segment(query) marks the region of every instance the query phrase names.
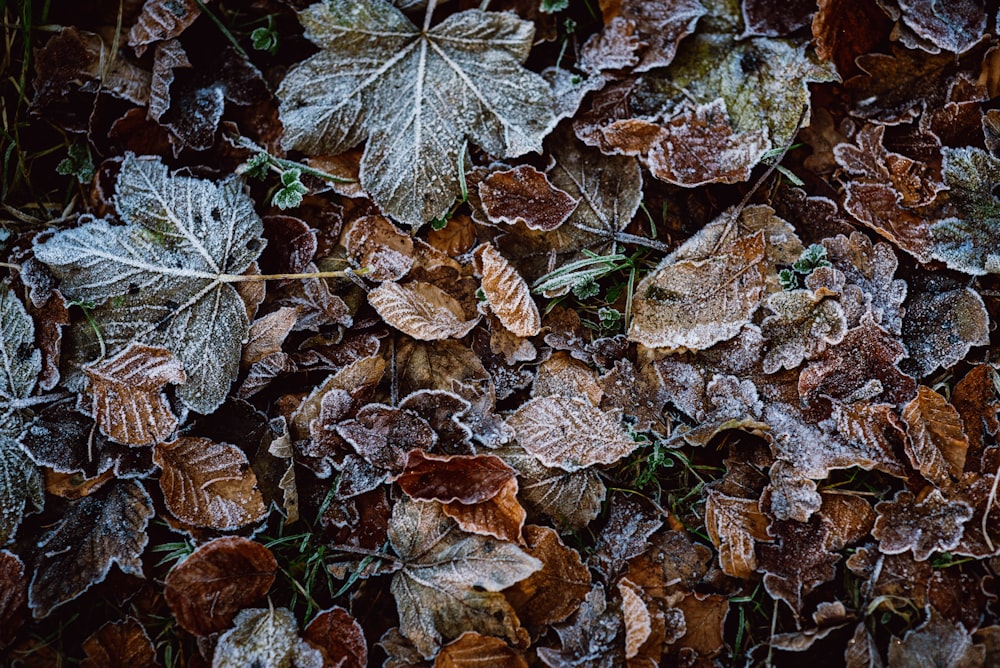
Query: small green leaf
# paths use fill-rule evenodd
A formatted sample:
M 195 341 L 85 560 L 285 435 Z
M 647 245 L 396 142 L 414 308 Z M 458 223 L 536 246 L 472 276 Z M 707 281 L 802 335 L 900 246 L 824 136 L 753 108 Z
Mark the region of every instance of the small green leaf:
M 277 32 L 274 28 L 272 17 L 268 17 L 268 26 L 257 28 L 251 32 L 251 38 L 253 49 L 261 51 L 267 51 L 271 56 L 276 54 L 279 44 L 279 37 Z
M 436 218 L 431 221 L 430 224 L 433 230 L 442 230 L 447 226 L 448 222 L 448 218 Z
M 263 152 L 256 154 L 247 161 L 244 169 L 244 173 L 252 177 L 262 180 L 266 177 L 271 159 L 268 154 Z
M 68 157 L 64 159 L 57 165 L 56 170 L 58 174 L 75 176 L 80 183 L 89 183 L 93 178 L 95 174 L 95 168 L 90 153 L 89 148 L 85 142 L 72 144 L 68 150 Z
M 586 280 L 576 284 L 572 288 L 572 292 L 578 299 L 583 300 L 596 296 L 600 291 L 599 285 L 593 280 Z
M 788 291 L 796 289 L 799 287 L 799 282 L 795 272 L 789 269 L 782 269 L 779 273 L 779 282 L 783 290 Z
M 274 195 L 272 199 L 272 204 L 283 210 L 296 207 L 300 205 L 304 195 L 308 192 L 308 188 L 300 182 L 301 170 L 297 168 L 291 168 L 282 173 L 281 180 L 284 187 L 278 190 Z
M 569 4 L 569 0 L 541 0 L 539 8 L 541 12 L 550 14 L 562 11 L 568 8 Z

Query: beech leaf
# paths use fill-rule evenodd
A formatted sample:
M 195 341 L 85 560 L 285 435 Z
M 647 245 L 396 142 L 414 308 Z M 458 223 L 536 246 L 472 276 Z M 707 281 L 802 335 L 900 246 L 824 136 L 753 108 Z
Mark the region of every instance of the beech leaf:
M 542 563 L 510 543 L 461 531 L 452 519 L 445 516 L 436 502 L 411 501 L 405 498 L 396 503 L 389 527 L 389 540 L 404 565 L 394 576 L 390 586 L 399 611 L 400 629 L 426 659 L 433 657 L 444 638 L 456 638 L 467 630 L 502 637 L 516 644 L 524 633 L 513 610 L 500 591 L 527 577 L 542 567 Z
M 177 393 L 192 410 L 209 414 L 221 405 L 239 369 L 240 350 L 249 330 L 247 308 L 231 283 L 251 265 L 263 248 L 262 223 L 238 178 L 232 177 L 218 184 L 195 178 L 170 175 L 158 158 L 139 158 L 130 153 L 125 157 L 117 183 L 115 206 L 126 225 L 114 225 L 107 219 L 89 220 L 76 227 L 62 231 L 35 247 L 35 255 L 61 279 L 61 289 L 67 297 L 99 304 L 91 313 L 112 353 L 116 353 L 133 341 L 168 349 L 182 362 L 188 380 Z
M 92 412 L 102 432 L 115 442 L 135 446 L 152 445 L 166 438 L 178 425 L 162 390 L 167 383 L 184 383 L 185 376 L 180 364 L 168 350 L 132 343 L 118 355 L 99 364 L 86 368 L 90 392 L 93 397 Z
M 906 444 L 906 452 L 912 465 L 928 480 L 946 489 L 952 479 L 958 480 L 964 471 L 969 442 L 964 432 L 962 420 L 957 411 L 944 397 L 928 387 L 920 385 L 916 397 L 904 407 L 902 414 L 909 437 Z
M 463 168 L 466 140 L 494 155 L 508 158 L 541 149 L 541 140 L 555 123 L 554 97 L 544 79 L 520 66 L 527 57 L 534 35 L 533 25 L 509 13 L 469 10 L 452 15 L 436 26 L 421 30 L 386 0 L 337 0 L 316 3 L 299 14 L 308 38 L 323 50 L 291 70 L 278 90 L 285 133 L 282 145 L 311 154 L 340 153 L 368 139 L 361 163 L 360 182 L 384 212 L 415 228 L 441 215 L 460 191 L 458 172 Z
M 482 289 L 492 310 L 505 328 L 518 337 L 528 337 L 537 335 L 541 327 L 541 317 L 537 307 L 532 298 L 528 285 L 506 258 L 502 255 L 489 243 L 477 250 L 476 258 L 481 266 L 482 280 Z
M 48 616 L 55 608 L 74 599 L 107 576 L 112 564 L 117 563 L 122 572 L 142 577 L 142 554 L 148 542 L 146 527 L 154 512 L 151 498 L 139 482 L 126 480 L 105 487 L 97 492 L 72 503 L 53 530 L 44 536 L 38 546 L 38 558 L 29 588 L 28 601 L 34 617 L 38 619 Z
M 254 474 L 244 453 L 238 447 L 224 443 L 218 443 L 205 438 L 185 436 L 170 442 L 158 444 L 154 449 L 154 461 L 162 470 L 160 482 L 167 508 L 175 517 L 190 525 L 225 530 L 241 527 L 263 518 L 267 511 Z
M 478 323 L 479 319 L 467 319 L 459 302 L 453 297 L 433 284 L 419 281 L 403 284 L 386 281 L 368 293 L 369 303 L 389 325 L 419 340 L 438 340 L 451 337 L 462 338 Z
M 597 464 L 611 464 L 628 455 L 638 447 L 638 442 L 632 440 L 621 426 L 621 409 L 605 412 L 595 407 L 588 401 L 577 397 L 569 398 L 555 395 L 536 398 L 524 403 L 508 420 L 507 424 L 513 429 L 519 444 L 546 466 L 559 468 L 572 472 Z
M 159 665 L 156 661 L 156 652 L 151 640 L 142 625 L 134 617 L 128 617 L 120 623 L 108 622 L 103 625 L 83 642 L 83 648 L 88 657 L 79 665 L 83 668 L 153 668 Z

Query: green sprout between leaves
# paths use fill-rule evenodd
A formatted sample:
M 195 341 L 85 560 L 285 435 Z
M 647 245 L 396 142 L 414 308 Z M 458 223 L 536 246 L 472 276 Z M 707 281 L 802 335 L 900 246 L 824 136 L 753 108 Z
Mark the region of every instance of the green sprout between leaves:
M 304 195 L 308 193 L 308 189 L 300 180 L 302 172 L 298 167 L 285 170 L 281 175 L 282 188 L 276 191 L 272 199 L 272 204 L 283 210 L 298 207 L 302 202 Z
M 795 186 L 800 187 L 805 185 L 801 179 L 787 168 L 778 163 L 774 168 Z M 783 146 L 768 151 L 762 156 L 761 161 L 763 164 L 772 165 L 786 150 Z M 792 150 L 804 144 L 792 144 L 787 150 Z
M 89 148 L 86 142 L 80 142 L 69 145 L 68 152 L 68 156 L 59 163 L 56 168 L 57 174 L 75 176 L 80 183 L 89 183 L 93 178 L 95 174 L 95 167 L 90 152 Z
M 253 48 L 259 51 L 265 51 L 271 55 L 275 55 L 279 46 L 279 35 L 275 28 L 273 15 L 267 16 L 267 25 L 264 27 L 259 27 L 253 30 L 250 35 Z
M 826 248 L 820 244 L 812 244 L 802 253 L 797 261 L 793 264 L 791 269 L 782 269 L 779 273 L 779 280 L 781 287 L 785 290 L 792 290 L 800 287 L 800 281 L 798 275 L 805 277 L 812 273 L 816 268 L 832 266 L 826 258 L 827 254 Z

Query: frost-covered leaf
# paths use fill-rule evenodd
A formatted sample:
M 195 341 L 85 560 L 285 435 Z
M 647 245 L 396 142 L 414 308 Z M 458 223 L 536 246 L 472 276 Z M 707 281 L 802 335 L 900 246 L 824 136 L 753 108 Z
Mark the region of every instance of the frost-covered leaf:
M 380 470 L 387 470 L 394 474 L 402 474 L 407 464 L 407 453 L 414 448 L 431 450 L 436 443 L 437 437 L 427 421 L 410 411 L 371 402 L 362 408 L 353 419 L 344 421 L 336 426 L 336 432 L 362 457 Z
M 250 326 L 247 343 L 243 348 L 241 356 L 241 364 L 245 366 L 251 366 L 269 357 L 280 354 L 282 345 L 285 339 L 294 326 L 298 317 L 297 309 L 289 307 L 283 307 L 275 311 L 257 319 Z
M 435 658 L 434 668 L 478 668 L 483 665 L 498 668 L 527 668 L 528 664 L 518 651 L 510 647 L 501 639 L 482 635 L 470 631 L 464 633 L 455 640 L 444 646 Z
M 23 561 L 15 553 L 0 550 L 0 630 L 0 650 L 13 640 L 24 619 L 25 604 L 27 599 L 27 588 L 28 582 Z
M 639 649 L 650 636 L 652 629 L 652 622 L 650 612 L 646 604 L 636 590 L 636 586 L 627 579 L 624 578 L 618 582 L 618 590 L 622 600 L 621 604 L 625 636 L 625 658 L 632 659 L 639 653 Z
M 513 429 L 519 444 L 546 466 L 560 468 L 571 473 L 595 464 L 611 464 L 628 455 L 638 447 L 638 443 L 629 437 L 620 424 L 621 411 L 603 412 L 584 399 L 548 396 L 533 399 L 521 405 L 507 421 L 508 426 Z
M 107 622 L 84 641 L 82 647 L 87 656 L 81 663 L 81 668 L 153 668 L 159 665 L 156 660 L 156 652 L 152 642 L 143 626 L 132 616 L 120 622 Z
M 917 502 L 911 492 L 899 490 L 892 501 L 879 502 L 875 507 L 878 516 L 871 534 L 879 541 L 879 549 L 886 554 L 897 554 L 912 550 L 916 561 L 926 561 L 934 551 L 946 551 L 957 547 L 962 537 L 965 523 L 973 516 L 973 509 L 963 501 L 948 501 L 939 490 L 934 489 L 921 501 Z
M 962 420 L 957 411 L 945 398 L 930 388 L 920 385 L 916 397 L 903 408 L 902 417 L 906 424 L 907 433 L 906 452 L 912 465 L 928 480 L 943 488 L 947 488 L 952 479 L 960 478 L 964 470 L 969 443 L 964 431 Z
M 321 612 L 312 619 L 303 633 L 303 637 L 324 652 L 326 661 L 340 668 L 366 668 L 368 661 L 368 646 L 361 625 L 346 609 L 335 606 Z
M 42 475 L 35 463 L 28 455 L 19 442 L 8 436 L 0 434 L 0 545 L 5 544 L 14 534 L 29 506 L 36 511 L 42 510 L 44 503 L 44 495 Z
M 947 100 L 949 89 L 948 81 L 957 69 L 957 60 L 953 54 L 930 55 L 894 45 L 891 55 L 882 53 L 867 53 L 858 57 L 857 66 L 866 73 L 848 79 L 844 84 L 854 101 L 852 113 L 863 118 L 887 124 L 895 124 L 913 119 L 923 110 L 943 107 Z
M 944 50 L 956 53 L 962 53 L 970 49 L 982 38 L 987 25 L 987 12 L 985 6 L 975 0 L 954 0 L 930 4 L 916 0 L 900 0 L 899 6 L 902 13 L 901 22 L 918 38 L 914 40 L 904 30 L 901 41 L 909 47 L 916 47 L 934 53 Z
M 482 289 L 492 310 L 505 328 L 518 337 L 528 337 L 537 335 L 541 327 L 541 317 L 537 307 L 532 298 L 528 285 L 513 266 L 490 244 L 485 244 L 477 250 L 476 258 L 481 268 L 482 280 Z
M 559 650 L 547 647 L 538 648 L 538 657 L 547 665 L 553 668 L 587 665 L 603 668 L 624 664 L 624 647 L 619 647 L 618 639 L 623 629 L 623 620 L 618 611 L 608 605 L 603 585 L 597 584 L 591 590 L 575 615 L 565 624 L 554 627 L 559 637 L 561 646 Z
M 489 499 L 496 495 L 507 481 L 515 478 L 516 472 L 498 457 L 487 454 L 466 456 L 454 455 L 441 456 L 426 453 L 422 450 L 414 449 L 408 453 L 405 470 L 394 480 L 411 498 L 428 501 L 435 500 L 444 503 L 476 504 Z
M 602 6 L 607 31 L 618 20 L 633 28 L 639 39 L 637 61 L 633 71 L 642 72 L 669 65 L 676 53 L 678 45 L 682 39 L 693 32 L 698 21 L 706 13 L 706 9 L 696 0 L 625 0 L 619 3 L 608 3 Z
M 206 636 L 229 628 L 238 612 L 260 600 L 269 590 L 275 579 L 277 563 L 271 551 L 262 545 L 242 537 L 228 536 L 210 541 L 200 546 L 168 573 L 165 582 L 164 596 L 179 625 L 196 636 Z
M 732 577 L 749 578 L 758 565 L 754 547 L 757 541 L 767 541 L 772 540 L 767 532 L 768 520 L 760 511 L 757 500 L 733 497 L 711 490 L 708 497 L 705 509 L 705 527 L 713 543 L 719 552 L 719 562 L 723 571 Z
M 404 565 L 394 576 L 390 586 L 399 611 L 401 630 L 414 644 L 425 658 L 433 657 L 443 639 L 455 638 L 467 630 L 502 637 L 515 644 L 521 642 L 521 629 L 516 615 L 500 591 L 529 576 L 542 567 L 542 563 L 511 544 L 461 531 L 453 520 L 444 515 L 435 502 L 410 501 L 404 498 L 396 503 L 389 529 L 390 543 Z
M 167 383 L 182 384 L 186 378 L 180 364 L 168 350 L 132 343 L 115 357 L 85 369 L 89 382 L 89 391 L 93 398 L 91 411 L 102 432 L 116 442 L 133 446 L 153 445 L 167 437 L 178 425 L 162 390 Z
M 970 633 L 961 623 L 953 622 L 944 617 L 932 606 L 928 606 L 928 619 L 920 626 L 907 632 L 901 641 L 895 638 L 889 645 L 889 668 L 931 668 L 935 666 L 947 666 L 955 668 L 969 668 L 985 665 L 987 654 L 986 646 L 974 643 Z
M 522 531 L 527 515 L 526 511 L 517 500 L 518 488 L 518 480 L 512 477 L 501 485 L 499 491 L 493 496 L 481 502 L 469 504 L 454 502 L 443 504 L 442 511 L 457 522 L 462 530 L 480 535 L 489 536 L 523 545 Z
M 789 3 L 780 2 L 773 0 L 742 0 L 741 4 L 744 20 L 746 24 L 746 34 L 770 36 L 781 36 L 790 34 L 803 27 L 810 24 L 813 13 L 816 9 L 816 3 L 808 0 L 795 0 Z
M 244 453 L 234 445 L 216 442 L 206 438 L 185 436 L 173 441 L 156 445 L 154 449 L 154 462 L 163 470 L 159 481 L 167 508 L 175 517 L 191 525 L 223 530 L 241 527 L 263 518 L 267 512 L 261 494 L 257 487 L 257 480 Z
M 494 224 L 505 223 L 511 225 L 521 222 L 528 228 L 534 230 L 550 231 L 558 227 L 568 219 L 577 206 L 577 201 L 568 193 L 553 185 L 543 173 L 528 165 L 521 165 L 515 168 L 493 172 L 479 183 L 479 193 L 484 212 Z
M 29 590 L 28 601 L 34 617 L 39 619 L 47 616 L 56 608 L 74 599 L 91 587 L 105 579 L 114 562 L 125 573 L 142 577 L 142 554 L 148 542 L 146 527 L 154 512 L 152 500 L 139 482 L 128 480 L 108 485 L 97 492 L 72 503 L 54 528 L 42 538 L 38 545 L 38 556 Z
M 219 184 L 189 177 L 171 176 L 160 160 L 126 155 L 117 182 L 115 205 L 126 225 L 113 225 L 106 219 L 93 220 L 60 232 L 35 248 L 35 255 L 61 279 L 61 290 L 69 299 L 79 299 L 99 304 L 91 313 L 113 355 L 133 341 L 169 349 L 182 362 L 188 381 L 177 391 L 182 400 L 197 412 L 210 413 L 220 406 L 238 370 L 241 343 L 246 339 L 249 326 L 246 307 L 234 287 L 227 283 L 250 267 L 263 248 L 262 224 L 238 178 L 230 178 Z
M 479 322 L 479 318 L 467 319 L 459 302 L 445 291 L 430 283 L 418 281 L 403 284 L 387 281 L 368 293 L 368 301 L 388 324 L 419 340 L 438 340 L 451 337 L 462 338 Z
M 871 312 L 875 321 L 891 333 L 898 335 L 901 327 L 903 311 L 902 304 L 907 294 L 907 283 L 900 279 L 893 279 L 898 265 L 898 260 L 890 245 L 884 242 L 873 243 L 864 233 L 854 232 L 850 236 L 840 235 L 822 240 L 827 252 L 827 258 L 835 269 L 843 273 L 848 286 L 854 285 L 861 293 L 861 298 L 866 310 Z M 858 313 L 856 321 L 849 319 L 849 326 L 853 327 L 859 324 L 862 313 Z M 851 298 L 848 292 L 855 288 L 846 287 L 842 303 Z
M 641 496 L 616 493 L 610 499 L 610 510 L 606 524 L 597 538 L 591 560 L 609 581 L 624 568 L 626 563 L 646 550 L 648 539 L 662 527 L 665 513 Z
M 781 291 L 770 295 L 765 304 L 774 314 L 765 318 L 761 324 L 761 331 L 767 342 L 767 350 L 762 367 L 766 373 L 773 373 L 782 369 L 796 369 L 803 360 L 812 359 L 825 350 L 827 346 L 839 343 L 847 332 L 847 322 L 839 301 L 808 290 Z
M 130 30 L 128 42 L 135 50 L 137 56 L 142 56 L 148 45 L 177 37 L 193 23 L 201 14 L 201 10 L 196 0 L 146 0 L 137 21 Z
M 949 368 L 966 357 L 973 346 L 989 345 L 990 318 L 985 303 L 979 293 L 957 281 L 941 276 L 931 276 L 925 281 L 926 285 L 911 296 L 906 308 L 906 313 L 902 326 L 902 337 L 912 360 L 905 363 L 908 370 L 912 368 L 918 377 L 928 376 L 940 367 Z
M 28 399 L 35 388 L 38 377 L 42 369 L 41 352 L 34 347 L 35 329 L 31 318 L 20 301 L 4 282 L 0 287 L 0 434 L 18 438 L 24 426 L 22 414 L 29 404 Z
M 342 239 L 349 258 L 359 267 L 368 270 L 366 277 L 376 281 L 396 281 L 408 274 L 414 263 L 414 242 L 412 238 L 401 231 L 387 219 L 381 216 L 365 216 L 352 222 L 343 234 Z
M 949 207 L 953 215 L 934 224 L 930 230 L 933 241 L 932 255 L 953 269 L 974 275 L 1000 272 L 1000 254 L 996 250 L 1000 233 L 1000 200 L 993 190 L 1000 182 L 1000 159 L 978 148 L 946 148 L 942 149 L 943 162 L 942 169 L 944 180 L 949 189 Z
M 542 562 L 542 568 L 505 591 L 505 595 L 516 611 L 523 624 L 531 628 L 564 621 L 576 610 L 589 592 L 591 587 L 591 575 L 577 551 L 564 545 L 555 531 L 547 527 L 529 525 L 524 527 L 525 551 Z
M 531 24 L 506 13 L 470 10 L 454 14 L 430 29 L 421 30 L 385 0 L 337 1 L 315 4 L 299 14 L 308 38 L 323 50 L 290 71 L 278 91 L 285 133 L 283 145 L 311 154 L 340 153 L 368 139 L 361 165 L 361 183 L 380 207 L 396 219 L 415 227 L 441 215 L 459 192 L 459 172 L 463 167 L 466 140 L 495 156 L 512 157 L 541 149 L 541 140 L 554 123 L 554 98 L 545 80 L 520 66 L 530 51 L 534 30 Z
M 761 545 L 759 549 L 758 567 L 764 574 L 764 585 L 772 597 L 785 601 L 797 617 L 803 612 L 804 598 L 820 584 L 833 580 L 836 574 L 835 566 L 841 557 L 826 550 L 826 542 L 831 523 L 815 514 L 809 522 L 787 521 L 776 521 L 768 531 L 780 541 L 774 545 Z
M 285 608 L 258 609 L 244 609 L 235 617 L 235 627 L 220 636 L 213 657 L 212 668 L 244 668 L 248 666 L 266 666 L 270 668 L 323 668 L 324 662 L 322 654 L 299 636 L 297 622 L 293 613 Z
M 629 339 L 647 346 L 673 349 L 682 348 L 700 350 L 734 337 L 751 318 L 763 298 L 765 275 L 765 236 L 759 232 L 718 247 L 717 253 L 704 259 L 690 260 L 673 259 L 684 247 L 667 257 L 657 269 L 640 282 L 635 291 Z

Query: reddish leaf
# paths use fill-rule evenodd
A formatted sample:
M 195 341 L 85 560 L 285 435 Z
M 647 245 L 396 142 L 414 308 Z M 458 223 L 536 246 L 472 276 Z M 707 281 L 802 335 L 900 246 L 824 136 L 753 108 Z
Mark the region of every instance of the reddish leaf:
M 454 502 L 473 504 L 488 500 L 499 493 L 505 483 L 515 477 L 516 471 L 494 455 L 454 456 L 429 455 L 418 448 L 408 453 L 404 471 L 395 480 L 408 495 L 418 500 L 436 500 L 446 504 Z
M 363 668 L 367 665 L 368 653 L 367 643 L 360 624 L 343 608 L 336 606 L 318 613 L 303 631 L 303 637 L 324 652 L 324 665 L 333 665 L 339 668 Z
M 23 624 L 28 582 L 22 560 L 16 555 L 3 549 L 0 553 L 0 650 L 13 641 L 19 628 Z
M 165 583 L 165 597 L 180 626 L 195 635 L 206 636 L 230 627 L 237 612 L 255 603 L 266 594 L 274 582 L 277 564 L 271 552 L 262 545 L 242 537 L 224 537 L 215 539 L 201 546 L 168 573 Z
M 528 664 L 520 653 L 510 647 L 501 639 L 481 635 L 472 631 L 466 632 L 450 643 L 444 646 L 435 658 L 434 668 L 477 668 L 481 666 L 487 666 L 499 668 L 527 668 Z
M 525 552 L 541 561 L 543 568 L 505 591 L 505 596 L 517 612 L 520 619 L 527 627 L 538 627 L 563 621 L 575 611 L 590 591 L 591 585 L 590 571 L 583 564 L 577 551 L 565 546 L 555 531 L 546 527 L 530 525 L 524 527 Z
M 458 502 L 443 504 L 442 509 L 444 514 L 454 519 L 462 529 L 471 533 L 489 536 L 521 544 L 523 541 L 521 531 L 526 519 L 526 512 L 517 500 L 518 482 L 516 478 L 511 478 L 502 485 L 498 493 L 489 499 L 474 504 L 465 504 Z
M 151 668 L 158 665 L 153 644 L 146 631 L 134 617 L 127 617 L 124 621 L 115 623 L 107 622 L 83 642 L 83 649 L 87 656 L 80 664 L 82 668 Z
M 550 231 L 560 226 L 571 216 L 578 203 L 569 193 L 554 186 L 543 173 L 528 165 L 522 165 L 512 169 L 493 172 L 479 183 L 479 192 L 484 212 L 494 224 L 504 223 L 510 225 L 522 223 L 532 230 Z

